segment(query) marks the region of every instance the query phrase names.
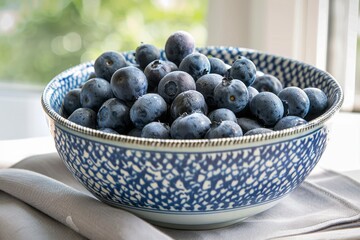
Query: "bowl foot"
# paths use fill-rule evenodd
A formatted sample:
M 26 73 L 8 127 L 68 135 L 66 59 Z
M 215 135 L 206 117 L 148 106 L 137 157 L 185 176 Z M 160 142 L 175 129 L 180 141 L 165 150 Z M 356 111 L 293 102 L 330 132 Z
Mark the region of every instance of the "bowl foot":
M 188 230 L 202 230 L 219 228 L 224 227 L 240 222 L 249 217 L 255 215 L 268 209 L 272 207 L 278 203 L 282 198 L 266 203 L 235 209 L 221 211 L 207 212 L 189 212 L 185 213 L 173 212 L 166 212 L 152 211 L 143 209 L 141 210 L 126 206 L 120 206 L 118 205 L 116 206 L 125 210 L 133 213 L 139 217 L 155 225 L 162 227 L 177 229 Z M 114 204 L 110 203 L 109 204 L 114 206 Z
M 242 218 L 229 221 L 225 222 L 218 223 L 204 224 L 190 224 L 192 225 L 186 224 L 175 224 L 171 223 L 159 222 L 148 220 L 148 222 L 154 225 L 161 227 L 169 228 L 173 229 L 186 230 L 208 230 L 220 228 L 229 226 L 240 222 L 246 219 L 247 217 L 243 218 Z

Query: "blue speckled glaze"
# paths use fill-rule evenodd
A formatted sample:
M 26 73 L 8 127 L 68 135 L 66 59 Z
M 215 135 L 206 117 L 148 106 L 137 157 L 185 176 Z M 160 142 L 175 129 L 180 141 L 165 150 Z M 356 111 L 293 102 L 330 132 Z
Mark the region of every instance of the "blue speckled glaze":
M 275 75 L 286 86 L 317 87 L 323 90 L 329 99 L 329 107 L 323 115 L 301 126 L 269 133 L 235 138 L 203 140 L 172 140 L 150 139 L 110 134 L 79 126 L 60 116 L 63 99 L 66 93 L 86 81 L 94 70 L 92 62 L 83 64 L 70 69 L 56 76 L 45 89 L 41 99 L 58 152 L 67 167 L 72 173 L 90 192 L 103 201 L 115 206 L 147 212 L 163 213 L 166 215 L 141 215 L 146 218 L 158 222 L 184 225 L 229 222 L 255 214 L 269 207 L 267 204 L 281 199 L 301 184 L 318 162 L 327 145 L 329 131 L 327 121 L 341 108 L 343 96 L 340 86 L 331 75 L 310 65 L 290 59 L 241 48 L 209 47 L 196 49 L 204 54 L 220 58 L 229 63 L 241 55 L 251 59 L 260 71 Z M 191 223 L 192 218 L 170 218 L 166 216 L 178 216 L 182 214 L 194 216 L 207 215 L 202 218 L 197 218 Z M 135 62 L 133 52 L 125 52 L 125 58 L 130 62 Z M 227 215 L 220 215 L 224 212 L 231 212 Z M 221 214 L 209 217 L 212 213 Z M 255 208 L 265 206 L 260 210 Z
M 195 152 L 187 153 L 177 152 L 145 151 L 120 147 L 95 141 L 91 141 L 75 135 L 58 128 L 55 135 L 56 146 L 66 165 L 79 181 L 86 184 L 86 187 L 100 199 L 115 205 L 162 211 L 203 212 L 233 209 L 268 202 L 283 196 L 291 191 L 302 182 L 316 164 L 325 148 L 327 130 L 323 128 L 301 137 L 287 141 L 264 145 L 259 147 L 250 147 L 223 151 Z

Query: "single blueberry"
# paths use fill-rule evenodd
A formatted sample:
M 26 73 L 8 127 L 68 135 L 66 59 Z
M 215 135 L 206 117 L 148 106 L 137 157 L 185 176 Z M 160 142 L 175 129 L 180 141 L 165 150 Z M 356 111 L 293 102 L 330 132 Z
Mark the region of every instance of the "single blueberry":
M 248 102 L 249 98 L 249 94 L 246 85 L 241 81 L 237 79 L 230 80 L 228 79 L 223 79 L 221 83 L 216 86 L 214 90 L 214 99 L 216 104 L 218 108 L 227 108 L 233 111 L 235 114 L 239 112 L 244 109 Z
M 278 93 L 278 97 L 280 98 L 284 105 L 285 113 L 285 115 L 298 116 L 302 118 L 304 118 L 307 114 L 309 110 L 310 104 L 310 103 L 309 99 L 307 95 L 301 88 L 292 86 L 293 87 L 287 87 L 282 90 Z
M 261 76 L 265 75 L 262 71 L 258 70 L 256 72 L 256 78 L 257 78 Z
M 199 78 L 196 82 L 196 90 L 201 93 L 202 93 L 209 108 L 215 108 L 216 104 L 214 98 L 214 91 L 215 87 L 221 83 L 223 78 L 221 75 L 212 73 L 210 74 L 206 74 Z
M 240 118 L 238 118 L 237 121 L 238 125 L 242 128 L 243 132 L 245 133 L 253 129 L 260 128 L 264 127 L 259 122 L 254 119 L 250 118 L 242 117 Z
M 170 108 L 171 118 L 175 119 L 184 113 L 191 113 L 195 111 L 199 111 L 207 115 L 208 111 L 208 108 L 204 98 L 202 94 L 199 92 L 195 90 L 189 90 L 179 94 L 173 101 Z
M 159 122 L 153 122 L 146 124 L 142 130 L 141 135 L 141 137 L 147 138 L 164 139 L 169 139 L 171 138 L 170 131 L 170 127 L 167 125 L 163 123 Z
M 115 71 L 119 69 L 127 66 L 127 63 L 124 57 L 121 53 L 114 51 L 108 51 L 103 53 L 95 60 L 94 64 L 94 68 L 96 75 L 96 77 L 105 79 L 106 80 L 110 82 L 111 78 Z
M 247 136 L 259 134 L 264 134 L 273 132 L 274 131 L 268 128 L 254 128 L 256 129 L 252 129 L 248 131 L 243 135 L 246 136 Z
M 205 136 L 205 138 L 211 139 L 218 138 L 239 137 L 243 135 L 242 129 L 241 128 L 237 123 L 233 121 L 226 120 L 219 123 L 213 123 L 211 127 L 208 131 Z
M 113 129 L 109 128 L 102 128 L 98 129 L 98 130 L 105 133 L 118 134 L 120 134 L 118 132 Z
M 160 58 L 160 52 L 158 48 L 157 49 L 154 45 L 148 44 L 142 44 L 136 48 L 135 53 L 135 59 L 136 61 L 139 65 L 141 69 L 145 69 L 146 66 L 151 62 L 155 60 L 159 60 Z
M 178 66 L 174 63 L 170 61 L 166 60 L 163 62 L 170 67 L 170 71 L 172 72 L 173 71 L 177 71 L 178 70 Z
M 326 95 L 321 89 L 312 87 L 307 87 L 309 88 L 304 88 L 303 90 L 307 95 L 309 99 L 310 103 L 310 105 L 308 113 L 305 117 L 305 119 L 310 120 L 315 118 L 319 116 L 324 113 L 328 105 L 328 99 Z
M 284 113 L 284 107 L 282 102 L 278 96 L 271 92 L 261 92 L 256 95 L 255 95 L 250 103 L 250 109 L 252 113 L 258 120 L 259 121 L 266 126 L 274 126 L 278 120 L 279 120 L 283 117 Z
M 189 90 L 196 90 L 196 85 L 194 79 L 188 73 L 181 71 L 173 71 L 164 76 L 160 81 L 158 85 L 158 93 L 164 98 L 166 102 L 170 104 L 175 98 L 176 96 L 182 92 Z
M 134 128 L 130 130 L 127 135 L 130 136 L 137 137 L 141 137 L 142 131 L 142 129 Z
M 130 110 L 130 118 L 135 127 L 141 129 L 147 124 L 151 122 L 156 121 L 162 118 L 166 114 L 167 110 L 167 105 L 164 99 L 158 94 L 152 93 L 148 93 L 138 98 L 132 106 Z
M 249 86 L 255 81 L 256 77 L 256 67 L 254 63 L 249 59 L 245 57 L 239 57 L 241 58 L 235 60 L 230 69 L 230 75 L 232 78 L 241 80 L 246 86 Z
M 126 67 L 133 66 L 131 67 L 135 67 L 141 70 L 144 70 L 142 69 L 141 69 L 140 65 L 137 63 L 129 62 L 128 60 Z
M 122 134 L 126 133 L 131 125 L 130 114 L 130 109 L 122 102 L 116 98 L 112 98 L 103 103 L 97 114 L 97 119 L 98 127 L 101 128 L 109 128 L 113 129 L 119 133 Z
M 223 121 L 232 121 L 237 123 L 237 119 L 234 113 L 230 110 L 226 108 L 219 108 L 214 110 L 208 114 L 208 118 L 210 119 L 212 123 L 219 123 Z
M 168 65 L 168 62 L 160 60 L 154 60 L 145 67 L 144 73 L 148 81 L 148 92 L 154 92 L 157 88 L 160 81 L 164 76 L 170 72 L 171 72 L 171 67 L 169 63 Z
M 211 122 L 209 118 L 207 116 L 200 112 L 194 112 L 190 114 L 184 114 L 178 117 L 172 124 L 170 129 L 171 137 L 175 139 L 200 139 L 204 138 L 205 134 L 209 130 L 211 126 Z
M 80 83 L 79 88 L 82 88 L 85 83 L 89 80 L 94 78 L 98 78 L 97 77 L 95 72 L 94 72 L 90 73 L 90 74 L 86 80 Z
M 77 108 L 68 118 L 68 120 L 82 126 L 94 129 L 96 129 L 96 116 L 97 116 L 95 111 L 89 108 Z
M 252 85 L 252 87 L 256 88 L 259 92 L 271 92 L 277 95 L 283 88 L 283 86 L 279 79 L 272 75 L 268 74 L 262 74 L 264 75 L 259 74 L 261 75 L 257 77 Z
M 147 91 L 148 86 L 148 82 L 144 73 L 139 69 L 130 65 L 129 67 L 125 67 L 118 70 L 114 73 L 111 79 L 111 86 L 115 97 L 127 103 L 128 104 L 132 103 L 141 96 L 145 94 Z
M 251 101 L 253 97 L 259 93 L 256 89 L 251 86 L 250 86 L 246 89 L 248 89 L 249 97 L 249 98 L 248 102 L 244 108 L 244 109 L 237 113 L 237 116 L 240 117 L 251 117 L 252 115 L 251 111 L 250 110 L 250 106 L 249 106 Z
M 177 31 L 169 36 L 165 44 L 165 49 L 164 49 L 166 56 L 167 59 L 172 62 L 179 66 L 180 62 L 188 55 L 194 52 L 195 48 L 195 43 L 194 39 L 190 33 L 183 31 Z
M 306 120 L 300 117 L 296 116 L 286 116 L 282 118 L 275 124 L 274 129 L 276 131 L 277 131 L 293 127 L 305 124 L 308 122 Z
M 215 57 L 209 57 L 210 67 L 210 73 L 218 74 L 224 77 L 224 75 L 225 77 L 227 72 L 229 68 L 229 66 L 228 65 L 224 63 L 224 61 L 219 58 Z
M 94 110 L 94 111 L 98 111 L 98 110 L 105 101 L 113 97 L 113 94 L 112 89 L 109 82 L 104 79 L 100 78 L 94 78 L 89 80 L 85 83 L 81 89 L 80 94 L 80 100 L 82 107 L 86 108 L 90 108 Z
M 77 109 L 81 107 L 80 96 L 81 89 L 79 88 L 75 88 L 66 93 L 66 94 L 63 101 L 63 108 L 65 115 L 69 116 L 72 113 Z
M 179 66 L 179 70 L 189 73 L 194 79 L 196 81 L 202 76 L 208 74 L 210 71 L 210 63 L 207 57 L 203 54 L 196 52 L 186 56 L 181 62 Z

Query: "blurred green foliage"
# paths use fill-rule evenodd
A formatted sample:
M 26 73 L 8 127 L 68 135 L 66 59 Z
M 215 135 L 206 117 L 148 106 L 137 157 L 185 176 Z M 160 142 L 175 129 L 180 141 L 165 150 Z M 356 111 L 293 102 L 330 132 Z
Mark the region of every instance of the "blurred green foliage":
M 94 59 L 104 51 L 111 50 L 123 51 L 134 50 L 142 42 L 153 44 L 163 49 L 167 37 L 172 33 L 178 30 L 184 30 L 189 32 L 194 36 L 197 46 L 204 46 L 206 39 L 206 25 L 207 0 L 143 0 L 77 0 L 73 1 L 67 0 L 1 0 L 0 5 L 0 81 L 30 83 L 44 85 L 56 75 L 62 71 L 74 65 Z

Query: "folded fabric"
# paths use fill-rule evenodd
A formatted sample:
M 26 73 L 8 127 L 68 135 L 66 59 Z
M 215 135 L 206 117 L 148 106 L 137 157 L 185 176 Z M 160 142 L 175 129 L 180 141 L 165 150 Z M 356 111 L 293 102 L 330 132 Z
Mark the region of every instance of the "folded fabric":
M 360 239 L 360 184 L 346 177 L 334 172 L 326 171 L 310 175 L 304 183 L 276 206 L 262 213 L 230 226 L 213 230 L 189 231 L 162 228 L 152 225 L 132 214 L 123 210 L 109 206 L 97 200 L 80 184 L 74 179 L 55 153 L 27 158 L 10 169 L 0 169 L 0 239 L 145 239 L 270 239 Z
M 62 183 L 40 174 L 31 171 L 19 169 L 1 169 L 0 174 L 1 190 L 18 199 L 49 216 L 66 225 L 73 230 L 88 238 L 101 239 L 170 239 L 151 225 L 139 218 L 123 210 L 119 209 L 114 210 L 114 208 L 109 206 Z

